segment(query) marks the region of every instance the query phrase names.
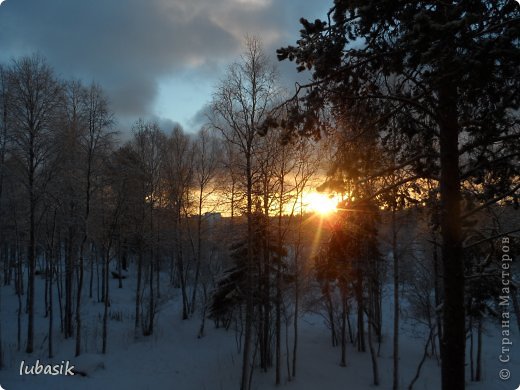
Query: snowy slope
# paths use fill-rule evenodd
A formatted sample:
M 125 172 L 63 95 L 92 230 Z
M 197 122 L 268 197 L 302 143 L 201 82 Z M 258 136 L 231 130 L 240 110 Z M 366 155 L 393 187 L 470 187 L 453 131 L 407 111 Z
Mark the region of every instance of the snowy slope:
M 117 289 L 117 280 L 111 280 L 111 308 L 112 318 L 109 325 L 108 355 L 100 355 L 102 304 L 86 299 L 83 317 L 86 354 L 74 359 L 74 340 L 62 340 L 59 332 L 55 332 L 56 354 L 52 359 L 48 359 L 46 339 L 47 321 L 43 316 L 42 302 L 38 301 L 37 314 L 37 351 L 30 356 L 16 350 L 16 299 L 11 286 L 2 287 L 2 321 L 6 367 L 0 371 L 0 385 L 7 390 L 75 389 L 176 390 L 206 390 L 239 389 L 241 355 L 238 351 L 234 330 L 216 329 L 211 319 L 206 322 L 206 336 L 199 339 L 197 333 L 200 323 L 199 315 L 185 321 L 180 320 L 179 291 L 172 288 L 167 291 L 165 282 L 155 335 L 133 339 L 134 280 L 128 279 L 122 289 Z M 344 389 L 357 390 L 372 389 L 370 354 L 357 352 L 350 344 L 347 351 L 347 367 L 339 367 L 340 350 L 330 346 L 330 335 L 321 316 L 307 313 L 300 320 L 300 331 L 297 376 L 293 381 L 287 382 L 287 367 L 282 367 L 284 386 L 274 386 L 274 369 L 266 373 L 255 370 L 253 389 L 336 390 Z M 488 323 L 484 347 L 484 383 L 468 383 L 468 389 L 495 390 L 515 390 L 520 383 L 520 345 L 517 332 L 514 336 L 513 361 L 507 365 L 501 365 L 498 359 L 501 343 L 498 326 Z M 406 389 L 414 375 L 423 350 L 423 330 L 411 323 L 403 323 L 401 337 L 401 386 Z M 37 358 L 46 363 L 60 364 L 62 360 L 69 360 L 80 370 L 86 372 L 88 376 L 19 376 L 19 367 L 22 360 L 31 365 Z M 384 336 L 380 360 L 381 389 L 391 389 L 392 377 L 392 308 L 389 300 L 385 305 Z M 413 389 L 427 390 L 440 390 L 440 369 L 436 360 L 432 358 L 426 361 L 419 380 Z M 512 378 L 507 381 L 498 380 L 498 371 L 503 367 L 512 368 Z M 22 340 L 27 328 L 22 323 Z M 39 280 L 39 287 L 43 290 L 43 281 Z M 281 349 L 285 353 L 285 342 Z

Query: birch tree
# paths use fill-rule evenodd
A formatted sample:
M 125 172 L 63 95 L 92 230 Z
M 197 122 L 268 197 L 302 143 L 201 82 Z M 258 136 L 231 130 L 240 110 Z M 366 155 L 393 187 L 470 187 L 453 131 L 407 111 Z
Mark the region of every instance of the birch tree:
M 247 280 L 245 293 L 245 314 L 242 371 L 240 389 L 249 390 L 252 372 L 252 365 L 251 361 L 253 338 L 254 305 L 253 298 L 253 248 L 252 244 L 253 228 L 253 194 L 255 177 L 254 156 L 256 143 L 259 136 L 258 131 L 262 123 L 267 119 L 268 113 L 274 104 L 277 90 L 275 69 L 263 52 L 259 40 L 254 38 L 247 38 L 245 50 L 240 61 L 234 63 L 229 67 L 223 80 L 217 87 L 211 104 L 212 114 L 211 125 L 222 137 L 225 141 L 235 146 L 240 156 L 239 162 L 246 200 L 247 234 L 246 268 Z
M 14 154 L 18 164 L 20 179 L 24 184 L 26 190 L 27 200 L 28 239 L 27 258 L 29 272 L 28 277 L 28 313 L 26 353 L 32 353 L 34 348 L 35 278 L 38 217 L 38 209 L 44 189 L 48 182 L 48 176 L 52 170 L 45 171 L 54 151 L 52 142 L 56 127 L 56 123 L 62 103 L 62 85 L 56 78 L 51 68 L 47 63 L 45 59 L 37 55 L 15 59 L 7 70 L 9 98 L 7 100 L 7 114 L 10 136 L 13 142 Z

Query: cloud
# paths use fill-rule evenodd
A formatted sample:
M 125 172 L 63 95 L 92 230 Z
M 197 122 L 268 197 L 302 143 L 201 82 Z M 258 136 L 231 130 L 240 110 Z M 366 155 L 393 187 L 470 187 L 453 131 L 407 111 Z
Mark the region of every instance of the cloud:
M 162 81 L 186 70 L 199 73 L 199 77 L 217 80 L 220 75 L 214 74 L 225 64 L 237 58 L 246 34 L 259 36 L 264 42 L 266 51 L 275 60 L 275 49 L 286 44 L 294 43 L 298 28 L 298 17 L 321 8 L 306 0 L 102 0 L 76 1 L 49 0 L 12 0 L 4 3 L 0 9 L 0 62 L 37 51 L 44 55 L 62 78 L 80 78 L 86 82 L 97 81 L 106 89 L 117 116 L 129 117 L 153 115 L 156 101 Z
M 210 103 L 206 103 L 197 111 L 188 124 L 191 128 L 199 128 L 208 124 L 211 111 Z
M 180 2 L 169 5 L 159 0 L 64 1 L 56 0 L 18 0 L 7 2 L 0 13 L 0 25 L 5 26 L 0 37 L 0 51 L 16 56 L 38 51 L 45 55 L 58 72 L 64 75 L 87 79 L 95 79 L 107 89 L 118 111 L 123 114 L 149 112 L 160 78 L 184 67 L 200 66 L 213 57 L 229 55 L 234 52 L 238 43 L 232 34 L 216 24 L 204 13 L 187 14 Z

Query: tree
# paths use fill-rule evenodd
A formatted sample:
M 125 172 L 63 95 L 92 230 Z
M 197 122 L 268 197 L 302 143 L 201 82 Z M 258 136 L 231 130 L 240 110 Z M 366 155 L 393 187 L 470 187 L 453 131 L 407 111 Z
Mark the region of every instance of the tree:
M 114 121 L 113 116 L 109 109 L 108 101 L 101 87 L 93 83 L 88 88 L 84 88 L 82 95 L 83 116 L 85 121 L 83 130 L 79 135 L 79 144 L 84 160 L 82 166 L 82 195 L 84 206 L 82 221 L 82 236 L 79 249 L 78 278 L 78 284 L 76 300 L 76 340 L 75 355 L 79 356 L 81 352 L 81 302 L 84 274 L 84 258 L 87 244 L 90 238 L 89 227 L 91 216 L 92 199 L 94 194 L 100 187 L 99 181 L 101 161 L 110 150 L 112 133 L 110 131 Z
M 165 182 L 165 189 L 167 194 L 168 206 L 173 213 L 174 235 L 173 240 L 174 244 L 171 267 L 173 269 L 175 264 L 177 271 L 177 275 L 181 289 L 182 301 L 182 319 L 188 319 L 189 315 L 189 302 L 185 258 L 183 247 L 184 235 L 183 218 L 187 213 L 189 207 L 190 193 L 193 183 L 193 160 L 194 156 L 193 151 L 193 146 L 188 136 L 184 133 L 180 127 L 175 127 L 167 141 L 163 166 L 163 171 Z
M 462 252 L 462 220 L 480 207 L 486 207 L 518 192 L 520 186 L 514 185 L 513 178 L 518 176 L 519 134 L 518 108 L 519 70 L 517 65 L 520 54 L 518 42 L 518 7 L 510 1 L 443 2 L 404 2 L 382 1 L 367 4 L 352 0 L 336 0 L 329 13 L 329 22 L 318 20 L 312 23 L 302 18 L 303 29 L 297 47 L 289 47 L 278 50 L 279 58 L 297 61 L 298 70 L 313 69 L 313 82 L 298 89 L 307 92 L 292 99 L 293 114 L 289 125 L 303 134 L 319 131 L 319 111 L 325 108 L 348 113 L 346 109 L 366 101 L 385 103 L 371 122 L 378 127 L 388 118 L 398 118 L 401 129 L 411 140 L 433 145 L 430 168 L 425 169 L 424 159 L 416 158 L 413 166 L 422 177 L 435 178 L 439 181 L 442 249 L 444 281 L 442 360 L 442 389 L 464 389 L 465 329 L 464 300 L 464 268 Z M 462 211 L 461 187 L 476 179 L 489 191 L 474 210 Z
M 302 278 L 304 267 L 302 259 L 304 256 L 305 240 L 303 236 L 304 224 L 304 195 L 311 179 L 316 172 L 319 165 L 319 153 L 313 153 L 313 146 L 308 140 L 300 139 L 296 144 L 296 164 L 297 168 L 294 177 L 294 192 L 295 197 L 293 210 L 297 212 L 296 232 L 293 233 L 292 247 L 294 248 L 292 267 L 294 276 L 294 295 L 293 350 L 292 369 L 290 373 L 290 377 L 295 377 L 296 373 L 299 329 L 298 327 L 299 321 L 301 291 L 303 283 Z
M 202 245 L 203 223 L 203 209 L 207 204 L 208 198 L 213 192 L 210 186 L 212 181 L 216 176 L 218 165 L 218 155 L 220 151 L 220 146 L 217 139 L 211 135 L 208 129 L 203 128 L 199 131 L 194 147 L 194 185 L 197 191 L 197 217 L 196 254 L 196 266 L 190 310 L 192 314 L 195 312 L 197 292 L 202 261 Z
M 147 195 L 141 162 L 137 152 L 131 143 L 128 143 L 112 153 L 110 161 L 112 161 L 107 173 L 110 182 L 115 191 L 124 195 L 122 200 L 121 231 L 121 235 L 127 239 L 136 256 L 136 275 L 137 281 L 135 295 L 135 306 L 134 337 L 136 338 L 143 333 L 141 314 L 142 298 L 143 270 L 145 251 L 145 214 L 146 208 L 145 199 Z
M 38 215 L 38 206 L 52 170 L 47 166 L 51 160 L 51 155 L 55 152 L 52 141 L 56 129 L 57 119 L 62 102 L 62 86 L 56 79 L 52 70 L 44 58 L 37 55 L 15 59 L 7 70 L 8 89 L 7 110 L 7 118 L 9 125 L 9 131 L 13 144 L 15 157 L 18 163 L 20 178 L 23 182 L 27 192 L 29 241 L 28 239 L 27 259 L 29 268 L 28 283 L 28 327 L 26 352 L 31 353 L 34 347 L 34 312 L 35 290 L 36 250 Z
M 4 166 L 5 164 L 7 148 L 7 85 L 6 74 L 2 65 L 0 65 L 0 119 L 1 123 L 0 136 L 0 212 L 2 203 L 3 189 L 5 170 Z M 2 322 L 0 319 L 0 370 L 4 367 L 3 355 Z M 2 303 L 1 290 L 0 293 L 0 316 L 2 312 Z M 4 228 L 0 225 L 0 229 Z
M 244 192 L 246 196 L 247 237 L 246 265 L 247 273 L 247 282 L 245 286 L 245 327 L 241 383 L 241 390 L 248 390 L 250 386 L 251 362 L 254 306 L 253 297 L 253 249 L 252 245 L 253 229 L 252 213 L 253 209 L 253 194 L 255 177 L 254 156 L 254 148 L 259 136 L 258 131 L 261 125 L 267 118 L 267 114 L 274 104 L 277 90 L 275 69 L 263 52 L 259 40 L 249 37 L 246 42 L 246 49 L 241 61 L 233 64 L 229 67 L 226 76 L 218 86 L 214 95 L 211 107 L 212 111 L 211 126 L 220 133 L 224 140 L 237 148 L 240 158 L 238 162 L 241 170 L 241 175 L 244 182 Z
M 154 277 L 159 271 L 159 259 L 157 237 L 157 232 L 156 209 L 161 203 L 162 196 L 161 171 L 164 159 L 164 146 L 166 143 L 166 137 L 161 131 L 156 122 L 146 122 L 139 120 L 134 127 L 134 138 L 132 144 L 137 156 L 142 180 L 142 188 L 144 195 L 143 202 L 145 203 L 143 211 L 144 220 L 146 224 L 142 227 L 145 234 L 145 244 L 149 251 L 149 296 L 148 319 L 147 325 L 144 334 L 151 335 L 154 329 L 154 322 L 156 311 L 156 297 L 158 296 L 159 278 L 154 286 Z

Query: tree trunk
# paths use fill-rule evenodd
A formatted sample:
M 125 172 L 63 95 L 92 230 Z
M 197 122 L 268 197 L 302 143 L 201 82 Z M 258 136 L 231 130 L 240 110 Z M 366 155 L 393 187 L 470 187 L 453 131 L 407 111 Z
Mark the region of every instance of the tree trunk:
M 443 336 L 441 352 L 442 368 L 442 390 L 463 390 L 465 386 L 465 319 L 464 296 L 464 269 L 462 252 L 461 233 L 460 189 L 458 145 L 457 100 L 456 96 L 457 92 L 450 84 L 444 84 L 439 91 L 440 108 L 439 113 L 441 118 L 439 127 L 440 135 L 440 151 L 441 175 L 440 181 L 442 254 L 444 282 L 443 328 Z
M 300 293 L 299 295 L 300 282 L 300 278 L 299 259 L 301 247 L 301 240 L 303 217 L 303 197 L 300 193 L 300 212 L 298 226 L 298 237 L 296 246 L 296 250 L 294 259 L 295 279 L 294 290 L 295 288 L 294 305 L 295 305 L 294 312 L 294 338 L 293 351 L 292 372 L 292 376 L 295 377 L 296 375 L 297 350 L 298 340 L 298 327 L 299 305 Z
M 372 337 L 374 327 L 373 322 L 372 314 L 370 314 L 368 320 L 368 340 L 371 358 L 373 375 L 373 385 L 375 386 L 379 386 L 379 374 L 377 358 L 376 352 L 373 343 L 373 335 Z
M 428 355 L 428 347 L 430 343 L 434 340 L 433 336 L 433 332 L 435 328 L 436 327 L 432 327 L 431 329 L 430 327 L 430 332 L 423 350 L 423 355 L 420 361 L 416 370 L 416 373 L 414 377 L 408 387 L 408 390 L 413 390 L 413 386 L 420 376 L 421 370 L 424 363 L 425 362 Z
M 479 318 L 478 323 L 477 344 L 477 353 L 476 370 L 475 381 L 480 382 L 482 379 L 482 342 L 483 322 L 483 318 Z
M 437 334 L 437 338 L 441 356 L 442 356 L 442 351 L 443 345 L 442 343 L 443 335 L 442 328 L 443 330 L 442 321 L 442 313 L 439 309 L 443 300 L 442 297 L 442 280 L 439 261 L 438 256 L 438 250 L 436 236 L 435 232 L 432 232 L 432 245 L 433 257 L 434 277 L 435 311 Z
M 22 301 L 23 287 L 21 286 L 22 282 L 22 270 L 21 263 L 22 263 L 20 258 L 18 258 L 17 273 L 16 277 L 17 291 L 18 304 L 17 317 L 17 350 L 20 351 L 21 349 L 21 331 L 22 305 Z
M 276 299 L 275 308 L 276 312 L 275 325 L 276 333 L 275 338 L 276 346 L 275 344 L 276 368 L 276 383 L 278 386 L 281 382 L 281 303 L 282 299 L 281 288 L 281 258 L 280 258 L 277 265 L 276 274 Z M 278 249 L 281 251 L 281 248 Z
M 201 262 L 201 245 L 202 223 L 202 216 L 203 194 L 203 188 L 200 188 L 198 204 L 197 227 L 197 241 L 196 266 L 194 282 L 191 304 L 191 308 L 190 310 L 191 314 L 195 314 L 196 304 L 197 290 L 199 281 Z
M 54 276 L 53 269 L 53 258 L 54 254 L 52 249 L 50 250 L 48 262 L 49 261 L 49 311 L 48 334 L 48 355 L 49 359 L 53 358 L 53 323 L 54 317 L 53 319 L 54 314 L 53 309 L 53 274 Z
M 35 242 L 35 222 L 36 202 L 34 192 L 34 154 L 31 147 L 31 153 L 30 174 L 29 178 L 30 204 L 29 240 L 28 249 L 28 264 L 29 268 L 28 283 L 28 317 L 27 340 L 26 353 L 32 353 L 34 348 L 34 312 L 35 290 L 35 271 L 36 265 Z
M 79 356 L 81 353 L 81 299 L 83 290 L 84 270 L 84 246 L 87 238 L 86 234 L 81 245 L 79 258 L 78 271 L 78 281 L 76 303 L 76 336 L 75 357 Z
M 341 359 L 340 366 L 345 367 L 346 367 L 346 343 L 347 345 L 346 336 L 346 325 L 347 299 L 346 292 L 342 293 L 342 300 L 341 323 Z
M 96 256 L 90 256 L 90 271 L 89 290 L 89 298 L 91 298 L 92 300 L 93 294 L 93 289 L 94 271 L 94 258 L 96 258 Z
M 3 353 L 3 346 L 2 327 L 2 318 L 6 318 L 2 316 L 2 287 L 0 283 L 0 372 L 4 366 Z M 4 258 L 4 262 L 8 259 Z M 5 273 L 4 276 L 5 278 Z
M 357 273 L 357 284 L 356 288 L 357 310 L 357 317 L 358 339 L 358 352 L 366 352 L 365 340 L 364 319 L 364 311 L 363 288 L 363 280 L 361 271 L 358 268 Z
M 295 304 L 294 313 L 294 322 L 293 327 L 294 337 L 293 348 L 292 371 L 292 377 L 296 376 L 297 349 L 298 341 L 298 327 L 299 305 L 299 279 L 298 256 L 298 252 L 295 256 L 295 289 L 294 306 Z
M 475 380 L 474 369 L 474 338 L 473 325 L 473 321 L 471 317 L 470 316 L 469 323 L 469 335 L 470 349 L 469 353 L 470 367 L 470 380 L 473 381 Z
M 110 244 L 105 254 L 106 258 L 104 264 L 103 278 L 105 286 L 103 299 L 104 303 L 103 323 L 102 336 L 102 353 L 106 354 L 107 350 L 108 328 L 108 319 L 109 297 L 109 272 L 110 250 Z
M 140 333 L 141 317 L 140 313 L 141 309 L 141 293 L 142 273 L 142 269 L 143 251 L 141 245 L 139 245 L 137 269 L 137 282 L 135 300 L 135 315 L 134 334 L 134 338 L 137 338 Z
M 68 231 L 67 246 L 67 251 L 65 261 L 65 338 L 73 337 L 73 326 L 72 317 L 73 299 L 72 295 L 73 285 L 73 263 L 74 251 L 73 247 L 74 235 L 72 227 L 69 227 Z
M 397 236 L 396 213 L 395 206 L 392 209 L 392 242 L 393 266 L 394 279 L 393 277 L 394 287 L 394 292 L 393 296 L 394 300 L 394 312 L 393 335 L 393 384 L 392 386 L 393 390 L 399 390 L 399 316 L 400 312 L 399 301 L 399 258 L 397 252 Z
M 62 303 L 63 298 L 62 273 L 63 275 L 62 268 L 62 257 L 61 240 L 58 232 L 56 254 L 55 252 L 57 264 L 56 269 L 56 286 L 58 297 L 58 302 L 60 317 L 60 332 L 64 334 L 64 320 L 63 301 Z
M 189 310 L 187 289 L 186 282 L 183 254 L 182 245 L 181 222 L 181 213 L 180 202 L 178 202 L 178 208 L 176 211 L 176 232 L 177 258 L 177 262 L 178 275 L 180 283 L 182 298 L 182 319 L 185 320 L 189 318 L 188 314 Z
M 149 288 L 150 292 L 149 301 L 149 310 L 148 315 L 149 313 L 147 335 L 152 335 L 154 328 L 155 306 L 155 295 L 153 283 L 154 279 L 154 254 L 153 249 L 150 254 L 150 260 L 149 283 Z
M 252 271 L 253 267 L 252 254 L 252 236 L 253 232 L 252 227 L 252 192 L 253 188 L 252 177 L 251 156 L 250 152 L 251 148 L 248 144 L 246 157 L 247 195 L 247 251 L 246 302 L 245 325 L 242 368 L 241 383 L 240 390 L 250 390 L 250 372 L 251 368 L 250 363 L 251 346 L 252 338 L 253 316 L 253 278 Z

